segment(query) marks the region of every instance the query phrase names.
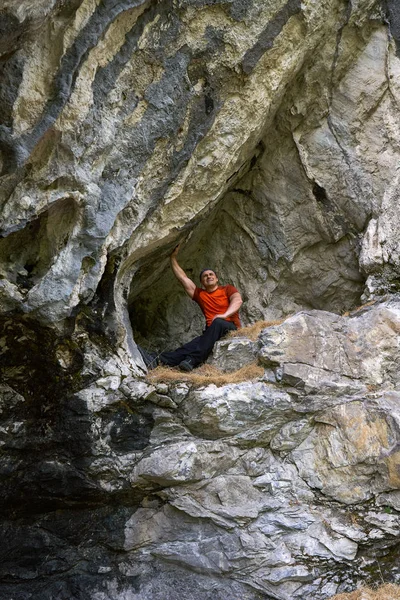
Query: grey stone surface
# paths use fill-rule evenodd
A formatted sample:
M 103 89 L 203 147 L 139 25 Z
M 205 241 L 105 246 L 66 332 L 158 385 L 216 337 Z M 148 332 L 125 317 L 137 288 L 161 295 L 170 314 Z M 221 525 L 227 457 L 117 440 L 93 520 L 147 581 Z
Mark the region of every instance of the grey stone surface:
M 308 311 L 262 331 L 258 341 L 259 353 L 276 371 L 301 359 L 307 365 L 314 360 L 325 376 L 312 385 L 295 386 L 284 378 L 193 389 L 188 383 L 149 384 L 133 375 L 129 363 L 86 340 L 84 368 L 75 361 L 73 344 L 48 339 L 40 364 L 50 360 L 49 347 L 57 347 L 58 373 L 72 374 L 67 389 L 56 385 L 46 400 L 33 354 L 23 368 L 35 375 L 32 388 L 16 368 L 3 371 L 11 383 L 1 385 L 2 503 L 7 519 L 1 525 L 4 543 L 0 592 L 23 599 L 28 577 L 31 597 L 40 599 L 42 581 L 55 572 L 63 574 L 60 583 L 49 582 L 47 594 L 84 599 L 180 597 L 188 585 L 194 599 L 242 595 L 249 600 L 311 598 L 326 600 L 338 589 L 349 589 L 368 575 L 398 581 L 396 543 L 400 529 L 398 513 L 400 404 L 395 370 L 388 370 L 380 386 L 349 384 L 356 378 L 376 381 L 386 363 L 397 362 L 398 301 L 394 299 L 342 318 L 322 311 Z M 375 330 L 378 326 L 386 333 L 385 346 L 376 349 L 385 360 L 372 373 L 359 365 L 377 363 L 370 350 L 381 337 Z M 20 353 L 36 332 L 23 327 L 20 337 Z M 376 562 L 377 553 L 385 553 L 385 563 Z M 317 348 L 324 336 L 328 337 L 322 352 Z M 3 348 L 11 339 L 3 334 Z M 78 372 L 88 378 L 76 380 Z M 46 371 L 43 384 L 50 382 Z
M 251 340 L 240 337 L 235 337 L 233 338 L 223 339 L 215 344 L 211 358 L 209 362 L 225 372 L 234 371 L 239 369 L 256 361 L 257 353 L 256 344 Z
M 398 345 L 400 310 L 399 302 L 395 301 L 377 306 L 375 310 L 357 311 L 349 317 L 344 317 L 330 313 L 316 311 L 299 313 L 285 321 L 282 325 L 268 328 L 261 332 L 259 358 L 265 365 L 278 368 L 282 382 L 302 387 L 308 392 L 326 387 L 337 388 L 339 394 L 363 389 L 364 384 L 392 386 L 398 384 L 398 372 L 396 366 L 398 359 Z
M 188 396 L 180 407 L 183 414 L 183 419 L 188 428 L 195 434 L 216 439 L 234 436 L 238 443 L 268 444 L 271 438 L 286 422 L 292 413 L 292 404 L 291 397 L 286 393 L 264 383 L 257 383 L 248 382 L 241 384 L 217 388 L 214 384 L 195 392 Z

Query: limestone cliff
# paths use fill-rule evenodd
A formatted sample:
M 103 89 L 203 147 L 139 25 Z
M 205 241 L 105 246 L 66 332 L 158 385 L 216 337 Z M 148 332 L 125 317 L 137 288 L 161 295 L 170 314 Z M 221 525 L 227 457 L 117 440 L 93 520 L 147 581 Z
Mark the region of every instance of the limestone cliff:
M 144 600 L 327 599 L 337 591 L 353 589 L 359 581 L 399 581 L 400 444 L 399 347 L 400 312 L 399 171 L 400 141 L 400 11 L 396 0 L 39 0 L 0 0 L 0 409 L 2 530 L 0 597 L 16 600 Z M 242 338 L 220 342 L 213 361 L 223 370 L 257 359 L 265 371 L 260 379 L 231 385 L 149 384 L 136 341 L 161 350 L 187 340 L 201 329 L 203 319 L 182 292 L 168 268 L 168 255 L 180 241 L 182 265 L 194 280 L 203 266 L 216 268 L 221 281 L 234 283 L 244 294 L 243 321 L 290 318 L 263 330 L 256 342 Z

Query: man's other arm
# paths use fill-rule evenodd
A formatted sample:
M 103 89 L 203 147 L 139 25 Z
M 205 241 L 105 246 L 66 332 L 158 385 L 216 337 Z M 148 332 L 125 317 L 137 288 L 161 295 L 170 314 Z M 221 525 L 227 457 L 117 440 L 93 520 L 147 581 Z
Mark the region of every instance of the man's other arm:
M 194 294 L 196 287 L 195 283 L 189 278 L 179 264 L 178 265 L 177 256 L 179 251 L 180 245 L 178 245 L 170 255 L 170 259 L 171 267 L 175 276 L 182 285 L 189 296 L 193 299 Z
M 225 319 L 231 316 L 237 312 L 240 308 L 243 303 L 243 301 L 239 292 L 235 292 L 230 296 L 229 301 L 229 306 L 227 310 L 222 314 L 218 314 L 213 317 L 213 321 L 217 318 L 221 318 Z

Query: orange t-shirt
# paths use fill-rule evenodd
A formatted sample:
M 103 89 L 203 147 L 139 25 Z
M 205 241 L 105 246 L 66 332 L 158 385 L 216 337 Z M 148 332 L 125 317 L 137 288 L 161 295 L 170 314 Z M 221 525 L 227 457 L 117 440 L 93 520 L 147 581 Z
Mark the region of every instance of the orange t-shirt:
M 234 293 L 238 293 L 238 291 L 233 285 L 227 285 L 225 286 L 218 286 L 218 288 L 212 292 L 208 292 L 201 288 L 196 287 L 193 298 L 194 301 L 198 303 L 206 319 L 207 327 L 210 326 L 213 318 L 216 314 L 221 314 L 225 313 L 229 306 L 229 299 Z M 237 328 L 241 328 L 241 324 L 238 312 L 226 318 L 226 320 L 233 322 Z

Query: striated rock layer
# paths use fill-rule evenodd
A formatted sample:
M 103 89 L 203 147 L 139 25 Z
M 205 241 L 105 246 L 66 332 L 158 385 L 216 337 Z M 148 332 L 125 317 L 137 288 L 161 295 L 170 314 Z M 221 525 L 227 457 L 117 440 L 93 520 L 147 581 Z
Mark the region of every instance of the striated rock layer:
M 398 192 L 400 144 L 400 12 L 395 0 L 286 0 L 71 0 L 59 1 L 1 0 L 0 7 L 0 467 L 2 494 L 0 597 L 22 600 L 297 599 L 325 600 L 337 591 L 353 589 L 358 582 L 399 581 L 400 476 L 399 401 L 400 262 Z M 234 283 L 244 295 L 243 322 L 289 318 L 263 330 L 256 342 L 242 338 L 220 341 L 212 360 L 227 372 L 257 359 L 265 373 L 257 382 L 195 388 L 189 383 L 149 384 L 136 341 L 161 350 L 187 340 L 202 328 L 201 316 L 179 287 L 168 268 L 168 255 L 181 242 L 180 263 L 194 280 L 203 266 L 216 268 L 222 283 Z

